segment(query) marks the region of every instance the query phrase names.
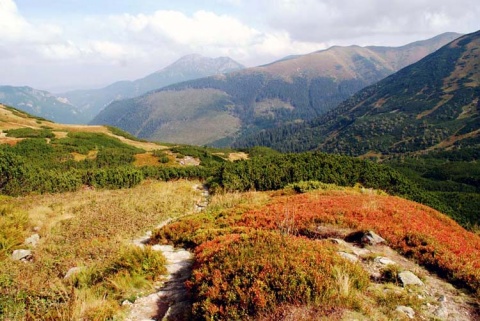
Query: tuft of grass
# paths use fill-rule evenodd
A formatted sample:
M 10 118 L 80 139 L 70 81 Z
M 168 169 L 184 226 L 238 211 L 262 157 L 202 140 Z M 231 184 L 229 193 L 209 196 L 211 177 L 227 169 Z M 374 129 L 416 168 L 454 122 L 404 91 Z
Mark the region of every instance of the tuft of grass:
M 25 230 L 28 226 L 28 215 L 23 211 L 14 208 L 8 205 L 0 205 L 0 261 L 8 257 L 15 248 L 23 243 L 25 234 Z M 3 202 L 9 202 L 7 197 L 0 196 L 0 204 Z

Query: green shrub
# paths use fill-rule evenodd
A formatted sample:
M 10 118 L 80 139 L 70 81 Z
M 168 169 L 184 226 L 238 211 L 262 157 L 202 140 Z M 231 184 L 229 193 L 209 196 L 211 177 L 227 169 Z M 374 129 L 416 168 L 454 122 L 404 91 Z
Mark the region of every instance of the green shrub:
M 55 136 L 50 129 L 42 129 L 22 128 L 18 128 L 16 129 L 6 130 L 7 136 L 11 137 L 24 138 L 54 138 Z

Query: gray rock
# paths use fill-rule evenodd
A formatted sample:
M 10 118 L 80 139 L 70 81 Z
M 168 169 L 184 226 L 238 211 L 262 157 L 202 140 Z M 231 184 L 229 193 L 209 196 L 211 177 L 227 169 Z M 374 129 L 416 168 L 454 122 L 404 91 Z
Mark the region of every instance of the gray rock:
M 405 314 L 408 318 L 413 319 L 414 319 L 415 315 L 415 311 L 410 307 L 404 306 L 398 306 L 395 311 Z
M 343 252 L 339 251 L 341 252 L 337 252 L 339 255 L 348 260 L 352 262 L 356 262 L 358 261 L 358 257 L 354 255 L 349 253 Z
M 334 244 L 342 245 L 345 246 L 349 246 L 349 244 L 345 241 L 342 239 L 335 238 L 331 238 L 330 241 Z
M 33 246 L 31 247 L 36 247 L 40 239 L 40 238 L 39 234 L 34 234 L 27 238 L 26 237 L 24 244 L 29 245 Z
M 361 242 L 365 244 L 374 245 L 380 244 L 382 243 L 386 243 L 385 239 L 384 239 L 373 231 L 369 231 L 365 233 L 361 239 Z
M 82 270 L 83 270 L 83 267 L 72 267 L 74 268 L 70 268 L 67 272 L 64 277 L 64 279 L 68 279 L 74 275 L 78 273 Z
M 18 261 L 21 260 L 28 260 L 32 257 L 32 253 L 30 250 L 21 249 L 13 251 L 11 259 Z
M 352 246 L 351 249 L 354 254 L 361 257 L 364 256 L 368 255 L 372 252 L 370 250 L 362 248 L 357 248 L 359 247 Z
M 383 265 L 393 265 L 397 264 L 396 262 L 386 257 L 376 257 L 374 260 L 374 262 L 379 263 Z
M 423 286 L 424 284 L 416 275 L 409 271 L 404 271 L 400 273 L 399 272 L 398 276 L 400 280 L 404 287 L 408 285 L 414 285 Z
M 434 315 L 438 318 L 443 320 L 448 318 L 449 314 L 447 307 L 443 304 L 442 304 L 434 311 Z

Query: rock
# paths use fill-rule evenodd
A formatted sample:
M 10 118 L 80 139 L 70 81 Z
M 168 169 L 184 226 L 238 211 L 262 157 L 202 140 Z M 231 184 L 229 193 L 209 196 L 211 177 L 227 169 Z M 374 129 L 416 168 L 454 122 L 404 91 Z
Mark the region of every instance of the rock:
M 410 307 L 404 306 L 398 306 L 395 311 L 405 314 L 408 318 L 413 319 L 414 319 L 415 315 L 415 311 Z
M 397 264 L 396 262 L 386 257 L 376 257 L 374 260 L 374 262 L 379 263 L 383 265 L 393 265 Z
M 34 234 L 27 238 L 26 237 L 24 244 L 29 245 L 33 246 L 31 247 L 36 247 L 40 239 L 40 238 L 39 234 Z
M 368 255 L 372 252 L 370 250 L 356 247 L 354 246 L 352 246 L 351 249 L 354 254 L 361 257 L 364 256 Z
M 121 305 L 124 306 L 131 306 L 134 304 L 128 300 L 124 300 Z
M 74 275 L 80 272 L 83 268 L 81 267 L 72 267 L 74 268 L 70 268 L 67 272 L 64 277 L 64 279 L 68 279 Z
M 331 238 L 330 241 L 334 244 L 342 245 L 345 246 L 349 246 L 349 244 L 345 241 L 341 239 L 335 238 Z
M 381 237 L 379 235 L 372 231 L 369 231 L 365 233 L 361 239 L 361 242 L 364 244 L 375 245 L 383 243 L 386 243 L 386 241 Z
M 18 250 L 13 251 L 12 255 L 12 259 L 18 261 L 20 260 L 24 261 L 28 260 L 32 258 L 32 253 L 30 250 L 20 249 Z
M 442 319 L 447 319 L 449 315 L 447 307 L 443 304 L 441 304 L 434 312 L 434 316 L 438 318 L 444 320 Z
M 416 275 L 409 271 L 404 271 L 400 273 L 399 272 L 398 276 L 400 280 L 404 287 L 408 285 L 416 285 L 423 286 L 424 284 Z
M 339 251 L 341 252 L 337 252 L 339 255 L 348 260 L 352 262 L 356 262 L 358 261 L 358 257 L 354 255 L 349 253 L 343 252 Z

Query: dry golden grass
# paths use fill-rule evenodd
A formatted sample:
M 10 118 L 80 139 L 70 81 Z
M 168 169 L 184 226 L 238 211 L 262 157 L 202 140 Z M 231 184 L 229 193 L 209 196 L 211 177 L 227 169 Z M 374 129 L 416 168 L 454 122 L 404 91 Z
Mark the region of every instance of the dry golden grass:
M 11 295 L 13 305 L 11 315 L 23 313 L 25 301 L 18 298 L 19 293 L 28 293 L 32 299 L 48 292 L 46 302 L 56 302 L 48 306 L 31 306 L 33 318 L 53 313 L 58 316 L 52 319 L 59 320 L 71 318 L 80 319 L 82 314 L 111 313 L 112 303 L 105 289 L 117 288 L 131 296 L 131 289 L 127 291 L 122 289 L 122 285 L 136 285 L 142 289 L 149 285 L 141 278 L 131 283 L 136 275 L 115 275 L 92 288 L 71 288 L 63 278 L 67 271 L 73 267 L 93 268 L 93 271 L 108 271 L 109 266 L 118 259 L 120 249 L 131 246 L 131 241 L 166 220 L 193 212 L 195 199 L 199 197 L 200 191 L 193 188 L 194 183 L 186 181 L 168 182 L 146 181 L 135 188 L 119 190 L 86 190 L 69 193 L 50 195 L 35 195 L 8 199 L 9 204 L 15 208 L 27 212 L 30 219 L 31 230 L 27 234 L 33 233 L 33 227 L 38 227 L 42 242 L 34 249 L 34 260 L 27 264 L 6 260 L 0 263 L 0 276 L 12 280 L 11 288 L 4 289 Z M 117 304 L 117 312 L 121 307 Z
M 229 153 L 228 158 L 229 161 L 243 160 L 248 159 L 249 155 L 243 152 L 236 152 L 234 153 Z
M 89 151 L 87 155 L 81 154 L 76 152 L 72 152 L 73 159 L 76 161 L 82 161 L 88 159 L 95 159 L 98 153 L 98 151 L 96 150 L 91 150 L 93 151 Z
M 54 132 L 57 138 L 63 138 L 70 132 L 78 132 L 101 133 L 117 138 L 121 141 L 132 146 L 149 151 L 159 149 L 167 149 L 168 147 L 159 145 L 155 143 L 135 141 L 125 138 L 125 137 L 112 134 L 108 128 L 104 126 L 76 125 L 69 125 L 59 124 L 49 121 L 36 119 L 19 112 L 15 112 L 6 108 L 0 104 L 0 131 L 4 130 L 29 127 L 27 128 L 38 129 L 44 127 L 48 127 Z M 9 139 L 0 137 L 0 143 L 6 142 L 5 143 L 13 144 L 19 139 Z
M 134 166 L 140 167 L 143 166 L 160 166 L 161 164 L 159 161 L 158 157 L 154 156 L 151 152 L 147 152 L 147 153 L 140 154 L 136 154 L 135 157 Z

